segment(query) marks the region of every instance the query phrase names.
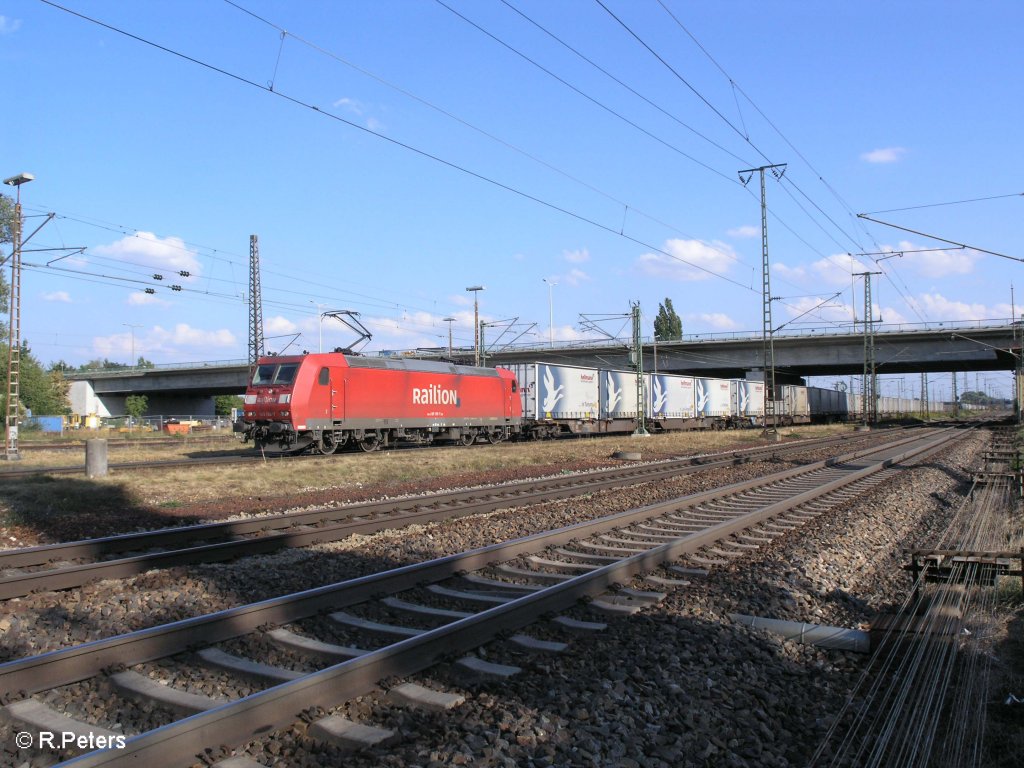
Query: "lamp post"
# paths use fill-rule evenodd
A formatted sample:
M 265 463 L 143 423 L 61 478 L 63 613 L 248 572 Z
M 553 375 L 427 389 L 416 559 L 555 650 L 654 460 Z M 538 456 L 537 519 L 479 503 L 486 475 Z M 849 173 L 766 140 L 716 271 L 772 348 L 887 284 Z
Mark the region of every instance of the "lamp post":
M 318 314 L 318 352 L 322 354 L 322 321 L 324 314 L 322 310 L 323 307 L 330 306 L 327 304 L 323 304 L 310 300 L 308 301 L 316 306 Z
M 549 346 L 553 348 L 553 295 L 552 290 L 558 283 L 547 278 L 541 278 L 548 285 L 549 293 Z
M 4 458 L 8 460 L 20 460 L 18 445 L 18 409 L 20 397 L 20 316 L 21 258 L 21 240 L 22 212 L 20 200 L 20 186 L 35 179 L 34 174 L 23 173 L 4 179 L 4 184 L 16 187 L 16 199 L 12 235 L 11 280 L 9 303 L 9 356 L 5 428 L 5 445 Z
M 447 317 L 442 319 L 449 324 L 448 332 L 448 356 L 450 362 L 452 358 L 452 323 L 456 321 L 456 318 L 452 317 Z
M 135 342 L 134 335 L 135 329 L 143 326 L 139 324 L 134 324 L 122 323 L 123 326 L 130 328 L 131 336 L 131 366 L 135 367 L 136 363 L 135 352 Z
M 485 290 L 485 286 L 479 285 L 466 287 L 465 291 L 474 293 L 474 365 L 480 366 L 480 333 L 478 303 L 478 292 Z

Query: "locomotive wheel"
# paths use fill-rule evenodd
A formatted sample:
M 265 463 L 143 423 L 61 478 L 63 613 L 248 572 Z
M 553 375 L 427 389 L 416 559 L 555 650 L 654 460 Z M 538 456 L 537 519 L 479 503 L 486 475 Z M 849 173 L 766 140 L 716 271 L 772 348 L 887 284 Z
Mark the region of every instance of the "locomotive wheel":
M 357 442 L 361 450 L 365 452 L 373 452 L 379 449 L 380 443 L 380 437 L 377 435 L 367 435 L 361 440 Z
M 467 431 L 462 433 L 458 440 L 459 444 L 463 446 L 468 447 L 472 445 L 475 441 L 476 435 L 472 433 Z
M 501 432 L 494 430 L 487 433 L 487 439 L 490 444 L 496 444 L 503 439 Z
M 331 455 L 338 449 L 338 444 L 333 433 L 333 432 L 322 432 L 320 439 L 317 444 L 317 448 L 322 455 Z

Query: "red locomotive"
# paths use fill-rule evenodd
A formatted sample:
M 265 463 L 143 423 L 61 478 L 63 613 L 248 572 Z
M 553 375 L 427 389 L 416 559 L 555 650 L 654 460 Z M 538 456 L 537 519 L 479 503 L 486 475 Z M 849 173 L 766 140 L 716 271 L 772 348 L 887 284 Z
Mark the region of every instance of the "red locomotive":
M 281 450 L 296 451 L 312 448 L 325 456 L 350 443 L 370 452 L 400 442 L 427 444 L 440 439 L 470 445 L 481 438 L 495 444 L 520 430 L 523 410 L 516 380 L 511 371 L 462 366 L 422 360 L 375 358 L 326 353 L 260 358 L 244 399 L 243 440 L 252 439 L 258 447 L 275 443 Z

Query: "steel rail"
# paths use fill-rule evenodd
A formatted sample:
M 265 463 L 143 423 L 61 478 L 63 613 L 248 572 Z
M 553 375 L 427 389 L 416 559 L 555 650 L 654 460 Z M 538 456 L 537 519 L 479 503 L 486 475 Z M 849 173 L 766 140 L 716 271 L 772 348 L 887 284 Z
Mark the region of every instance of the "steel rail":
M 157 547 L 179 545 L 199 539 L 216 540 L 319 523 L 314 530 L 294 530 L 251 538 L 204 544 L 188 548 L 10 575 L 0 578 L 0 600 L 18 597 L 37 591 L 75 588 L 94 580 L 127 577 L 156 568 L 228 560 L 243 556 L 338 540 L 354 534 L 368 534 L 389 528 L 430 522 L 590 493 L 627 482 L 650 482 L 672 476 L 749 462 L 760 454 L 775 457 L 784 452 L 798 452 L 814 446 L 799 445 L 780 452 L 779 447 L 747 449 L 732 458 L 709 461 L 699 458 L 607 470 L 496 486 L 336 507 L 327 509 L 121 535 L 106 538 L 40 546 L 0 552 L 0 569 L 42 565 L 57 560 L 71 560 Z M 346 521 L 331 525 L 326 524 L 343 516 Z
M 816 462 L 763 477 L 637 508 L 465 552 L 246 605 L 74 646 L 0 664 L 0 701 L 30 694 L 91 677 L 104 668 L 118 664 L 135 664 L 164 657 L 198 645 L 207 645 L 242 635 L 268 624 L 285 624 L 328 610 L 359 603 L 381 593 L 394 592 L 443 579 L 550 546 L 565 544 L 578 538 L 607 531 L 634 522 L 795 477 L 862 458 L 864 454 L 856 452 L 843 457 Z M 907 442 L 902 440 L 873 452 L 882 453 Z M 919 436 L 915 442 L 934 435 Z
M 655 547 L 500 605 L 319 671 L 128 739 L 124 749 L 95 751 L 60 764 L 69 768 L 116 768 L 143 763 L 160 768 L 194 763 L 200 753 L 196 745 L 237 745 L 292 724 L 302 712 L 313 707 L 329 708 L 375 689 L 382 678 L 411 675 L 443 659 L 470 650 L 502 634 L 528 625 L 543 615 L 571 607 L 583 598 L 600 594 L 608 588 L 710 544 L 916 456 L 942 450 L 953 436 L 947 433 L 901 453 L 868 464 L 822 486 L 688 536 Z M 485 565 L 495 550 L 489 547 L 470 553 L 477 566 Z M 517 549 L 537 536 L 516 541 L 512 549 Z
M 160 459 L 147 461 L 108 463 L 108 470 L 164 469 L 198 465 L 231 464 L 244 464 L 264 461 L 263 456 L 235 455 L 190 459 Z M 28 478 L 46 474 L 61 475 L 85 474 L 84 462 L 79 466 L 45 467 L 28 467 L 0 468 L 0 480 L 8 479 L 12 480 Z M 313 456 L 294 456 L 283 454 L 273 459 L 284 460 L 318 458 Z
M 189 447 L 210 443 L 238 443 L 238 441 L 225 433 L 219 436 L 213 435 L 159 438 L 107 438 L 109 449 L 118 450 L 123 448 L 160 447 L 172 446 Z M 84 450 L 86 444 L 84 440 L 72 442 L 57 442 L 51 443 L 23 442 L 19 443 L 19 450 L 32 452 L 44 450 L 51 450 L 60 451 L 77 449 Z

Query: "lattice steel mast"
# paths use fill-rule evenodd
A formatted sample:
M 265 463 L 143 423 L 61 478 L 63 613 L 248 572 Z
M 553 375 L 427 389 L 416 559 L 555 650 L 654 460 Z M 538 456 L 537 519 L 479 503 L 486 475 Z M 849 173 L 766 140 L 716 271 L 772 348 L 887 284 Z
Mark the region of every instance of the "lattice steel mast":
M 785 172 L 787 164 L 776 164 L 738 171 L 740 180 L 746 186 L 756 171 L 760 176 L 761 225 L 762 243 L 762 298 L 763 320 L 762 326 L 764 377 L 764 426 L 767 433 L 777 434 L 777 417 L 775 409 L 776 393 L 773 328 L 771 305 L 772 299 L 770 287 L 770 273 L 767 228 L 767 211 L 766 202 L 765 171 L 769 170 L 780 181 Z
M 873 304 L 871 289 L 871 276 L 883 273 L 877 272 L 871 272 L 855 273 L 855 276 L 864 276 L 864 362 L 862 380 L 862 417 L 865 425 L 877 423 L 877 379 L 875 354 Z
M 639 302 L 632 302 L 631 307 L 633 356 L 635 356 L 636 384 L 636 428 L 633 436 L 645 436 L 649 434 L 646 429 L 645 416 L 645 403 L 642 335 L 641 320 L 642 316 Z
M 6 434 L 4 458 L 10 460 L 20 459 L 18 443 L 18 412 L 20 401 L 20 382 L 21 264 L 21 220 L 22 212 L 20 198 L 15 205 L 12 230 L 11 281 L 9 296 L 9 358 L 5 426 Z
M 250 236 L 249 327 L 249 338 L 248 361 L 250 369 L 250 377 L 254 370 L 259 358 L 264 352 L 264 342 L 260 274 L 258 236 L 254 234 Z

